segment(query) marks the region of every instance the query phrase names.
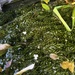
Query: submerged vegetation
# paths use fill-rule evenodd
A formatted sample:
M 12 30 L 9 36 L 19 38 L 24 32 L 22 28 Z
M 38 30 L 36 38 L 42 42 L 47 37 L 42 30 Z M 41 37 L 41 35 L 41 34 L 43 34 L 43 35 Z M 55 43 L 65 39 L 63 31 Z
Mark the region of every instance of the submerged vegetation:
M 55 6 L 53 10 L 53 11 L 58 17 L 63 24 L 67 31 L 71 31 L 74 27 L 75 23 L 75 6 L 74 8 L 75 2 L 69 2 L 68 0 L 64 0 L 67 2 L 65 3 L 69 3 L 65 5 Z M 74 10 L 72 11 L 71 9 L 72 13 L 72 28 L 69 27 L 69 26 L 63 18 L 58 10 L 58 9 L 62 9 L 63 7 L 63 9 L 72 8 Z M 50 0 L 41 0 L 41 4 L 44 10 L 45 8 L 46 11 L 50 11 L 50 7 L 46 4 L 48 4 Z M 44 2 L 46 3 L 43 3 Z
M 10 6 L 9 9 L 3 13 L 0 13 L 0 43 L 3 44 L 7 43 L 12 46 L 12 48 L 8 48 L 7 52 L 4 55 L 0 56 L 0 75 L 14 75 L 21 70 L 31 64 L 35 64 L 33 69 L 31 71 L 29 70 L 26 72 L 22 74 L 25 75 L 70 75 L 75 74 L 74 66 L 75 58 L 75 45 L 74 47 L 75 39 L 75 29 L 73 26 L 73 30 L 70 32 L 66 31 L 66 30 L 63 25 L 59 19 L 53 12 L 54 7 L 57 6 L 61 5 L 66 4 L 65 2 L 60 0 L 55 0 L 57 1 L 52 2 L 49 4 L 50 8 L 50 10 L 49 12 L 42 10 L 41 4 L 39 3 L 32 4 L 27 6 L 23 4 L 24 2 L 21 3 L 19 7 L 12 8 L 12 11 Z M 72 23 L 71 21 L 71 17 L 72 9 L 64 9 L 64 11 L 62 7 L 62 9 L 59 9 L 59 11 L 66 22 L 69 23 L 69 24 L 71 28 Z M 34 56 L 38 55 L 37 56 L 37 57 Z M 12 6 L 14 7 L 13 4 Z

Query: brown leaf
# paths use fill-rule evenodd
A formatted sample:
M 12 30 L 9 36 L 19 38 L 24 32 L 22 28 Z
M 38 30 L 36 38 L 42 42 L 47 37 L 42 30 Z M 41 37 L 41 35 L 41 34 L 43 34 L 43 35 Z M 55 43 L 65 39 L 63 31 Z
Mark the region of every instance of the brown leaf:
M 67 3 L 69 3 L 69 1 L 67 0 L 64 1 Z
M 65 0 L 65 1 L 67 4 L 70 3 L 75 2 L 75 0 Z

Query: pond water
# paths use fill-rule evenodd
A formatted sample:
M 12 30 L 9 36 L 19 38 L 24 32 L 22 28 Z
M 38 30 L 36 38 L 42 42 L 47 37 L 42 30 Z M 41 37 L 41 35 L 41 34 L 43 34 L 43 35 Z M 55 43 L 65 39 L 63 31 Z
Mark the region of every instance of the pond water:
M 22 3 L 19 7 L 15 5 L 15 9 L 14 7 L 7 7 L 7 9 L 8 10 L 2 9 L 6 11 L 4 13 L 0 13 L 0 43 L 7 43 L 11 45 L 12 47 L 13 48 L 9 48 L 7 52 L 2 56 L 0 56 L 0 67 L 3 68 L 6 63 L 12 59 L 12 63 L 10 67 L 6 69 L 2 72 L 1 71 L 0 75 L 14 75 L 14 73 L 15 73 L 31 64 L 33 64 L 35 63 L 34 69 L 23 73 L 23 75 L 72 75 L 70 71 L 69 70 L 65 70 L 60 67 L 60 63 L 65 60 L 69 59 L 70 61 L 74 61 L 75 59 L 75 44 L 74 46 L 75 40 L 75 27 L 72 32 L 67 32 L 64 27 L 62 23 L 60 21 L 55 15 L 52 10 L 49 12 L 43 11 L 41 6 L 40 3 L 31 4 L 29 7 L 29 5 L 27 6 Z M 54 53 L 58 55 L 59 56 L 59 60 L 53 60 L 50 58 L 50 54 L 53 53 Z M 62 15 L 69 24 L 71 27 L 71 21 L 69 17 L 69 15 L 67 20 L 66 17 L 63 16 L 67 14 L 65 14 L 64 11 L 61 10 L 61 13 Z M 51 9 L 53 9 L 55 5 L 60 5 L 65 3 L 59 1 L 57 4 L 58 0 L 55 2 L 53 2 L 52 6 L 51 4 Z M 34 55 L 38 55 L 38 57 L 36 61 Z M 70 10 L 64 10 L 67 12 Z M 8 5 L 6 6 L 11 6 L 9 5 Z M 20 1 L 19 3 L 21 3 Z

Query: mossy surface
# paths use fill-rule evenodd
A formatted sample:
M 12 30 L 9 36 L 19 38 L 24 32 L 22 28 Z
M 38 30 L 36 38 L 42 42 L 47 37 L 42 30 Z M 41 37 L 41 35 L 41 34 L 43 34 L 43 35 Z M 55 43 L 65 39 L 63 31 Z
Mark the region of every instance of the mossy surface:
M 65 70 L 60 67 L 60 63 L 65 60 L 69 59 L 71 61 L 75 61 L 75 29 L 74 27 L 73 31 L 69 32 L 66 31 L 63 25 L 58 18 L 59 17 L 56 17 L 52 10 L 50 12 L 42 11 L 42 8 L 39 3 L 26 7 L 28 6 L 22 5 L 21 7 L 15 8 L 11 10 L 6 11 L 5 13 L 1 13 L 0 16 L 0 43 L 7 43 L 13 46 L 12 47 L 11 49 L 8 49 L 7 53 L 1 57 L 0 58 L 0 65 L 2 68 L 5 64 L 5 62 L 10 60 L 11 58 L 13 61 L 10 67 L 4 71 L 5 72 L 0 73 L 0 75 L 12 75 L 17 71 L 18 71 L 27 66 L 33 63 L 35 63 L 35 65 L 34 69 L 23 74 L 24 75 L 72 75 L 72 74 L 69 70 Z M 53 60 L 48 56 L 52 53 L 54 53 L 58 55 L 59 56 L 59 60 Z M 68 22 L 71 27 L 71 21 L 69 17 L 68 18 L 68 20 L 65 19 L 68 17 L 65 16 L 63 16 L 65 14 L 65 11 L 60 10 L 61 14 L 62 15 L 66 21 L 69 21 Z M 34 54 L 38 54 L 38 59 L 36 62 L 34 59 Z M 54 6 L 59 5 L 61 5 L 60 1 L 57 5 L 57 3 L 56 1 L 51 7 L 53 8 Z M 71 14 L 69 13 L 67 12 L 67 14 Z M 63 13 L 64 11 L 64 14 Z

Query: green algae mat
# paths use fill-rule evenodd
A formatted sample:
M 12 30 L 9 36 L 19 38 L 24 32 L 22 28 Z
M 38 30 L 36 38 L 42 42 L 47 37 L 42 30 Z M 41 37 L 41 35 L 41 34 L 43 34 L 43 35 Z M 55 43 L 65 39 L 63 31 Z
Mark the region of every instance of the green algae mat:
M 34 64 L 35 64 L 34 68 L 32 70 L 28 70 L 28 71 L 23 73 L 23 75 L 74 75 L 75 73 L 75 71 L 72 72 L 72 68 L 73 64 L 72 63 L 70 68 L 70 66 L 67 66 L 65 70 L 62 66 L 63 66 L 67 63 L 65 62 L 69 62 L 67 64 L 75 61 L 75 29 L 74 29 L 70 32 L 66 31 L 66 30 L 63 25 L 58 18 L 59 17 L 56 17 L 52 10 L 49 12 L 43 11 L 40 3 L 36 3 L 34 4 L 29 5 L 31 6 L 27 6 L 23 4 L 20 4 L 20 6 L 16 8 L 12 7 L 12 9 L 10 9 L 11 7 L 3 13 L 0 13 L 0 44 L 4 44 L 7 43 L 11 45 L 12 47 L 13 48 L 9 48 L 5 54 L 1 56 L 0 57 L 0 75 L 15 75 L 15 73 L 16 73 L 29 65 Z M 61 13 L 65 20 L 71 25 L 71 20 L 69 17 L 71 16 L 69 16 L 71 12 L 68 11 L 70 10 L 60 10 Z M 51 10 L 52 8 L 53 10 L 54 6 L 64 4 L 64 3 L 59 1 L 59 2 L 56 1 L 51 4 Z M 11 64 L 7 63 L 10 64 L 7 66 L 6 64 L 6 63 L 7 62 L 11 62 Z M 67 17 L 65 17 L 64 11 L 65 12 Z M 54 54 L 54 56 L 51 56 L 51 54 Z M 63 65 L 63 62 L 64 60 L 65 64 Z M 7 67 L 6 66 L 5 68 L 5 64 L 6 65 Z M 36 56 L 38 57 L 35 57 Z

